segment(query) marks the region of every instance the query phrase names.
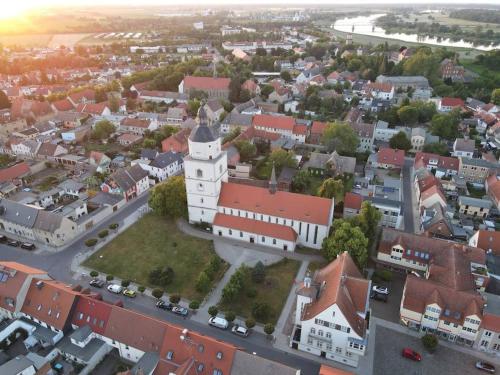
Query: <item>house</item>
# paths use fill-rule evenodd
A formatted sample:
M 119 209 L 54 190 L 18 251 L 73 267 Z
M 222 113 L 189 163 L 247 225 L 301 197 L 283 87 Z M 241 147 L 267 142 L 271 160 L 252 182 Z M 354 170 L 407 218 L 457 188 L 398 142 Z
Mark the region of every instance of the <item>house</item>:
M 438 111 L 445 112 L 450 112 L 454 109 L 460 109 L 464 108 L 465 104 L 463 100 L 459 98 L 444 97 L 439 100 L 438 109 L 437 107 Z
M 377 153 L 376 164 L 377 168 L 390 169 L 402 169 L 404 165 L 405 161 L 405 154 L 404 150 L 400 150 L 388 148 L 381 148 Z
M 58 156 L 63 155 L 68 153 L 68 150 L 60 145 L 49 142 L 45 142 L 40 145 L 40 146 L 37 153 L 37 157 L 41 159 L 50 160 L 54 160 Z
M 269 95 L 268 100 L 271 102 L 276 102 L 280 104 L 283 104 L 291 99 L 291 93 L 289 89 L 285 87 L 278 87 Z
M 444 209 L 447 205 L 446 197 L 444 195 L 442 191 L 439 183 L 436 183 L 431 186 L 427 187 L 421 187 L 420 191 L 419 202 L 419 207 L 426 209 L 431 207 L 436 204 L 439 204 Z M 419 181 L 419 185 L 424 182 L 427 180 L 425 179 Z
M 488 200 L 469 197 L 467 196 L 459 196 L 458 200 L 459 208 L 459 212 L 466 215 L 477 217 L 486 218 L 488 215 L 492 205 L 492 202 Z
M 170 125 L 180 126 L 186 119 L 187 117 L 187 113 L 185 108 L 181 107 L 170 107 L 167 112 L 167 124 Z
M 464 82 L 465 67 L 458 65 L 457 66 L 453 60 L 446 58 L 440 64 L 440 73 L 443 80 L 449 79 L 453 82 Z
M 253 126 L 256 130 L 261 130 L 267 132 L 280 134 L 283 137 L 295 140 L 299 143 L 305 143 L 307 132 L 307 128 L 304 124 L 299 124 L 292 116 L 277 116 L 260 114 L 262 115 L 255 115 L 252 122 Z
M 220 125 L 220 132 L 223 134 L 227 134 L 234 130 L 234 129 L 239 128 L 242 132 L 248 128 L 252 125 L 253 117 L 252 115 L 239 113 L 233 110 L 224 118 Z
M 395 92 L 393 84 L 388 83 L 372 82 L 374 83 L 369 83 L 365 85 L 364 90 L 365 93 L 376 99 L 387 100 L 392 100 Z
M 219 122 L 222 116 L 225 112 L 224 107 L 221 105 L 220 100 L 216 99 L 212 99 L 207 101 L 204 108 L 207 115 L 208 122 L 209 126 L 213 125 L 214 123 Z
M 483 293 L 486 303 L 483 310 L 483 315 L 474 348 L 492 355 L 497 355 L 500 350 L 500 298 L 498 295 L 490 293 Z
M 411 151 L 414 152 L 422 151 L 424 145 L 425 145 L 427 137 L 426 131 L 424 128 L 420 127 L 414 127 L 416 128 L 411 128 L 410 138 L 411 146 L 412 144 Z
M 136 165 L 126 168 L 121 168 L 114 172 L 101 186 L 101 190 L 106 193 L 117 194 L 123 196 L 127 202 L 128 201 L 140 195 L 149 189 L 148 173 L 138 165 Z
M 146 130 L 150 132 L 158 129 L 158 123 L 156 119 L 142 119 L 130 117 L 127 117 L 120 121 L 120 131 L 125 133 L 129 133 L 144 136 Z
M 328 124 L 324 122 L 314 121 L 313 122 L 311 128 L 308 142 L 312 144 L 320 144 L 322 139 L 323 134 L 326 129 Z
M 376 82 L 381 83 L 386 83 L 391 84 L 394 88 L 396 90 L 400 89 L 404 90 L 408 90 L 409 88 L 414 89 L 428 89 L 430 86 L 428 80 L 423 76 L 388 76 L 380 75 L 376 78 Z
M 242 90 L 247 90 L 250 94 L 252 96 L 260 95 L 261 91 L 260 86 L 254 81 L 249 79 L 244 82 L 241 87 Z
M 30 158 L 35 158 L 38 152 L 38 150 L 41 145 L 41 143 L 37 141 L 28 139 L 23 141 L 15 140 L 11 140 L 10 145 L 11 145 L 11 149 L 14 154 L 18 156 Z
M 170 104 L 174 102 L 181 103 L 187 103 L 189 99 L 189 95 L 176 92 L 163 91 L 153 90 L 147 90 L 139 89 L 138 94 L 139 92 L 138 99 L 145 101 L 149 101 L 157 103 L 163 103 Z
M 350 124 L 351 126 L 358 136 L 359 142 L 356 152 L 371 152 L 373 147 L 374 135 L 374 124 L 370 124 L 358 122 L 351 122 Z
M 90 89 L 86 89 L 69 95 L 67 99 L 69 100 L 74 107 L 78 106 L 80 104 L 87 104 L 91 103 L 92 104 L 96 102 L 95 99 L 95 94 L 96 94 L 95 90 Z
M 475 150 L 475 141 L 472 139 L 457 138 L 454 143 L 453 145 L 453 149 L 452 156 L 457 157 L 463 157 L 472 158 Z
M 149 176 L 154 178 L 158 180 L 158 181 L 162 181 L 173 175 L 177 174 L 182 171 L 183 167 L 183 161 L 182 154 L 169 151 L 170 152 L 161 153 L 156 156 L 151 162 L 141 160 L 138 164 L 141 168 L 148 172 Z
M 369 298 L 372 282 L 364 278 L 346 251 L 339 255 L 336 259 L 325 267 L 315 272 L 312 277 L 307 275 L 296 291 L 297 297 L 294 332 L 292 345 L 295 344 L 299 350 L 355 367 L 359 364 L 359 358 L 365 354 L 368 341 L 368 324 Z
M 498 163 L 492 163 L 482 159 L 463 157 L 459 157 L 459 175 L 467 180 L 467 181 L 479 183 L 483 183 L 490 174 L 496 174 L 499 167 Z
M 75 109 L 75 105 L 67 98 L 61 100 L 59 100 L 52 103 L 52 109 L 56 112 L 63 112 L 72 111 Z
M 88 162 L 89 162 L 89 164 L 96 167 L 96 172 L 103 173 L 107 172 L 109 168 L 111 161 L 111 160 L 106 154 L 96 151 L 91 151 Z
M 454 157 L 447 157 L 431 153 L 417 152 L 414 159 L 414 169 L 416 170 L 422 167 L 435 174 L 436 177 L 440 178 L 445 176 L 446 177 L 457 175 L 459 170 L 459 159 Z
M 455 238 L 460 239 L 462 235 L 452 223 L 445 213 L 445 209 L 439 202 L 435 202 L 427 208 L 421 206 L 421 228 L 424 234 L 430 237 L 433 237 L 445 239 L 453 239 Z
M 162 141 L 162 151 L 165 152 L 172 151 L 177 153 L 186 154 L 188 151 L 188 139 L 191 129 L 187 128 L 181 130 L 167 138 Z
M 86 103 L 78 104 L 75 110 L 75 111 L 83 114 L 101 116 L 109 116 L 111 115 L 111 111 L 109 107 L 107 102 L 104 102 L 100 103 Z
M 230 79 L 228 78 L 199 77 L 192 76 L 185 76 L 183 80 L 179 85 L 178 93 L 190 94 L 194 91 L 202 91 L 206 93 L 209 98 L 216 98 L 228 100 L 229 96 L 229 89 Z
M 27 177 L 31 172 L 29 165 L 25 162 L 21 162 L 9 167 L 0 169 L 0 184 L 8 182 L 18 185 L 23 183 L 23 178 Z
M 41 102 L 42 101 L 31 100 L 21 97 L 14 100 L 13 99 L 10 110 L 10 114 L 11 120 L 15 120 L 24 119 L 32 121 L 43 121 L 51 119 L 54 115 L 54 112 L 49 102 L 45 101 Z
M 485 189 L 488 195 L 495 206 L 499 211 L 500 209 L 500 181 L 496 175 L 490 175 L 485 181 Z
M 125 133 L 120 135 L 117 139 L 117 141 L 120 145 L 124 146 L 128 146 L 141 142 L 143 138 L 143 136 L 138 134 Z
M 343 218 L 347 219 L 355 216 L 358 215 L 361 209 L 363 198 L 361 195 L 354 193 L 350 192 L 346 192 L 344 197 Z

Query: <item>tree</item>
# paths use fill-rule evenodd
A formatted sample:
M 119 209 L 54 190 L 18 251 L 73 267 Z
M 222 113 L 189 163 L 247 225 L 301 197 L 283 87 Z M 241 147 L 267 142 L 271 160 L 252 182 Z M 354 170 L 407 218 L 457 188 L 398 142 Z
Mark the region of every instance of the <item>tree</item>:
M 134 111 L 137 107 L 137 102 L 135 98 L 129 97 L 126 101 L 126 106 L 127 110 L 132 111 Z
M 192 116 L 196 116 L 198 111 L 201 104 L 201 102 L 197 99 L 192 99 L 194 100 L 189 100 L 187 106 L 187 110 L 188 114 Z
M 225 313 L 225 319 L 229 322 L 233 322 L 236 318 L 236 314 L 234 312 L 230 311 L 229 311 Z
M 189 308 L 192 310 L 198 310 L 200 306 L 200 302 L 196 300 L 192 300 L 189 305 Z
M 153 284 L 160 286 L 166 286 L 172 282 L 174 277 L 174 272 L 172 268 L 168 266 L 164 267 L 159 266 L 153 269 L 149 274 L 149 281 Z
M 398 109 L 397 113 L 402 123 L 406 125 L 411 125 L 409 126 L 416 124 L 419 118 L 419 113 L 417 109 L 415 107 L 407 105 L 402 107 Z
M 162 289 L 156 288 L 152 290 L 152 296 L 158 299 L 161 299 L 164 293 L 164 291 Z
M 433 334 L 428 333 L 421 337 L 422 343 L 427 350 L 432 353 L 433 352 L 436 350 L 438 344 L 438 340 L 437 336 Z
M 297 172 L 293 178 L 292 183 L 292 190 L 295 192 L 304 192 L 310 185 L 311 181 L 311 177 L 309 173 L 305 170 L 301 170 Z
M 496 105 L 500 105 L 500 88 L 496 88 L 498 89 L 494 89 L 491 95 L 491 102 Z M 1 98 L 0 99 L 0 109 L 2 108 L 1 103 Z M 1 95 L 0 96 L 1 97 Z
M 234 143 L 234 146 L 237 148 L 240 155 L 240 160 L 243 162 L 247 162 L 254 158 L 256 156 L 257 150 L 256 146 L 248 141 L 244 140 L 241 140 Z
M 149 206 L 158 214 L 172 218 L 186 217 L 187 213 L 187 200 L 184 177 L 182 176 L 173 176 L 166 181 L 156 185 L 151 192 L 149 199 Z
M 144 293 L 146 289 L 146 287 L 142 285 L 141 284 L 138 288 L 138 290 L 140 293 Z
M 285 70 L 280 73 L 280 77 L 287 82 L 291 82 L 292 80 L 292 78 L 290 72 Z
M 438 114 L 434 115 L 431 121 L 431 127 L 430 127 L 432 134 L 439 136 L 439 137 L 451 140 L 456 138 L 458 135 L 458 127 L 459 119 L 456 113 L 452 113 L 448 114 Z
M 255 302 L 252 307 L 252 316 L 256 319 L 260 321 L 266 321 L 268 318 L 271 312 L 271 308 L 268 303 L 262 302 Z
M 351 154 L 355 152 L 359 143 L 359 139 L 353 128 L 347 123 L 336 122 L 328 124 L 323 134 L 322 138 L 322 142 L 326 147 L 329 152 L 336 151 L 341 154 Z
M 106 120 L 101 120 L 96 123 L 92 132 L 91 137 L 94 139 L 100 139 L 98 140 L 106 139 L 113 133 L 116 131 L 115 127 L 110 121 Z
M 0 90 L 0 110 L 2 109 L 9 108 L 11 107 L 11 103 L 8 98 L 4 91 Z
M 359 214 L 355 217 L 354 221 L 355 225 L 359 226 L 365 236 L 371 244 L 375 240 L 376 230 L 379 223 L 381 219 L 382 215 L 380 211 L 368 201 L 363 201 Z
M 275 150 L 270 154 L 269 159 L 269 177 L 273 163 L 276 170 L 277 176 L 284 167 L 288 167 L 295 168 L 297 164 L 296 160 L 295 155 L 292 151 L 286 151 L 282 149 L 278 149 L 280 150 Z
M 121 281 L 121 286 L 125 288 L 127 288 L 130 284 L 130 280 L 125 280 L 127 279 Z
M 398 132 L 398 133 L 391 137 L 389 144 L 391 148 L 396 149 L 407 151 L 411 149 L 412 147 L 411 141 L 408 138 L 405 132 L 403 131 Z
M 334 233 L 323 241 L 322 250 L 325 257 L 329 262 L 333 261 L 338 255 L 345 251 L 347 251 L 359 268 L 365 267 L 368 257 L 368 253 L 367 249 L 368 245 L 368 240 L 365 236 L 360 228 L 344 220 L 340 219 L 334 222 Z
M 111 281 L 114 279 L 114 276 L 110 274 L 111 275 L 107 275 L 106 277 L 106 281 L 110 282 Z
M 110 98 L 108 102 L 110 111 L 113 113 L 115 113 L 119 111 L 120 107 L 120 99 L 118 98 L 114 95 L 110 95 Z
M 181 296 L 179 294 L 175 293 L 173 294 L 171 294 L 169 298 L 169 301 L 174 304 L 178 304 L 180 302 L 181 298 Z
M 217 315 L 219 311 L 217 307 L 218 306 L 211 306 L 208 308 L 208 312 L 211 317 L 213 317 L 217 316 Z
M 202 271 L 199 275 L 195 283 L 195 287 L 198 292 L 202 293 L 206 293 L 209 289 L 211 285 L 211 281 L 206 272 Z
M 98 277 L 99 273 L 97 271 L 93 270 L 90 272 L 90 276 L 94 278 Z
M 432 154 L 436 154 L 444 156 L 449 156 L 448 147 L 445 143 L 429 143 L 423 146 L 422 151 L 424 152 L 428 152 Z
M 156 148 L 157 144 L 156 140 L 151 138 L 145 138 L 142 144 L 142 147 L 148 149 L 152 149 Z
M 240 75 L 235 75 L 231 80 L 229 86 L 229 101 L 232 102 L 240 102 L 241 84 L 241 79 Z
M 274 332 L 275 328 L 273 324 L 271 323 L 267 323 L 264 327 L 264 332 L 268 335 L 272 335 Z
M 105 101 L 107 100 L 107 96 L 106 92 L 103 87 L 98 87 L 95 91 L 95 101 L 96 103 L 100 103 Z
M 338 202 L 343 196 L 344 192 L 344 188 L 343 181 L 331 178 L 327 178 L 329 179 L 324 180 L 320 187 L 318 189 L 317 195 L 321 197 L 328 198 L 330 199 L 335 198 Z
M 91 238 L 85 241 L 85 244 L 87 247 L 91 247 L 96 245 L 98 241 L 96 238 Z
M 264 264 L 260 261 L 258 261 L 252 271 L 252 280 L 257 283 L 260 283 L 264 281 L 266 273 L 266 270 Z

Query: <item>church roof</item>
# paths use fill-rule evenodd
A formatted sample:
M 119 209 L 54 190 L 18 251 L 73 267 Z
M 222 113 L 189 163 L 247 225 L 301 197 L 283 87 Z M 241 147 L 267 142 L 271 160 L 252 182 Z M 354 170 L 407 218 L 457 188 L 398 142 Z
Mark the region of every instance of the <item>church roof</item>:
M 207 118 L 205 110 L 201 105 L 198 112 L 198 117 L 199 123 L 192 131 L 189 138 L 192 142 L 206 143 L 215 141 L 215 138 L 211 130 L 207 124 Z

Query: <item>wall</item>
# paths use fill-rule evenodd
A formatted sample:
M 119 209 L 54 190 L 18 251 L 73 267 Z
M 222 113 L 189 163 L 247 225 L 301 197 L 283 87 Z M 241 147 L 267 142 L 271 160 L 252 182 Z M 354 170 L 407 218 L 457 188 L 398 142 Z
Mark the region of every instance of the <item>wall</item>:
M 267 236 L 262 236 L 262 235 L 245 231 L 241 231 L 236 229 L 230 229 L 214 225 L 213 228 L 213 234 L 238 240 L 246 242 L 250 242 L 250 238 L 253 238 L 256 244 L 272 247 L 279 249 L 284 250 L 286 245 L 287 251 L 295 251 L 295 242 L 274 238 Z M 274 239 L 276 243 L 273 242 Z M 261 239 L 264 238 L 264 241 Z

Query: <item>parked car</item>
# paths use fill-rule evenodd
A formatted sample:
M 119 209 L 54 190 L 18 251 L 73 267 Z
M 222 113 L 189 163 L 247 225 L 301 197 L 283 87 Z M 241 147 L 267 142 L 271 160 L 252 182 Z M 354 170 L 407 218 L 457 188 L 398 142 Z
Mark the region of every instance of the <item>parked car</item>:
M 98 288 L 102 288 L 105 284 L 105 281 L 101 279 L 95 278 L 89 282 L 90 285 Z
M 388 296 L 387 294 L 382 294 L 375 292 L 372 291 L 371 295 L 370 293 L 370 298 L 375 300 L 383 302 L 387 302 Z
M 172 312 L 179 315 L 183 316 L 187 316 L 189 314 L 189 310 L 186 308 L 178 306 L 174 306 L 172 309 Z
M 209 325 L 222 329 L 227 329 L 229 325 L 228 321 L 226 319 L 218 317 L 211 317 L 208 322 L 209 324 Z
M 416 361 L 421 361 L 422 358 L 420 354 L 412 349 L 410 348 L 404 348 L 402 351 L 402 356 L 409 359 Z
M 494 374 L 496 370 L 495 371 L 495 366 L 491 364 L 486 362 L 478 361 L 475 365 L 476 368 L 486 372 Z
M 15 247 L 19 247 L 20 243 L 19 241 L 12 239 L 8 239 L 7 242 L 8 245 L 11 246 Z
M 156 307 L 162 309 L 170 311 L 173 309 L 174 305 L 170 303 L 168 303 L 162 300 L 156 302 Z
M 0 242 L 5 242 L 7 241 L 7 237 L 4 235 L 0 235 Z
M 129 289 L 125 289 L 123 292 L 123 296 L 124 295 L 128 297 L 132 298 L 136 297 L 136 292 L 133 290 Z
M 120 294 L 122 293 L 124 288 L 121 286 L 116 284 L 112 284 L 108 286 L 107 289 L 109 291 L 116 294 Z
M 34 244 L 25 242 L 21 244 L 21 248 L 28 250 L 35 250 L 36 248 L 36 246 Z
M 242 326 L 238 325 L 234 325 L 231 330 L 231 332 L 235 334 L 240 336 L 247 337 L 249 333 L 249 330 L 246 328 Z
M 389 293 L 389 291 L 387 287 L 380 286 L 376 285 L 375 284 L 372 288 L 372 292 L 373 291 L 380 294 L 384 294 L 388 295 Z

